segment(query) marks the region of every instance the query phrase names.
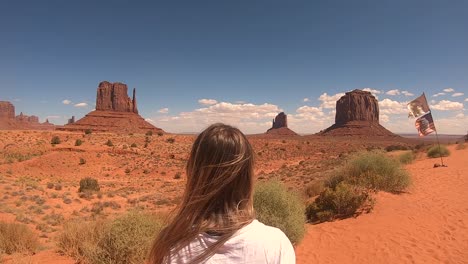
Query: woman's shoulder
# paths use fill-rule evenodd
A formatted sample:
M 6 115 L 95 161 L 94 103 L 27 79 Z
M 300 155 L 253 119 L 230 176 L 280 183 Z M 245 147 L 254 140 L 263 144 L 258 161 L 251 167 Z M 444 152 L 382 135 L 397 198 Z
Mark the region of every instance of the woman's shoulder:
M 245 239 L 253 241 L 260 241 L 264 243 L 276 243 L 286 241 L 290 243 L 286 235 L 279 229 L 275 227 L 269 226 L 255 219 L 249 224 L 238 231 L 234 237 L 238 237 L 244 240 Z

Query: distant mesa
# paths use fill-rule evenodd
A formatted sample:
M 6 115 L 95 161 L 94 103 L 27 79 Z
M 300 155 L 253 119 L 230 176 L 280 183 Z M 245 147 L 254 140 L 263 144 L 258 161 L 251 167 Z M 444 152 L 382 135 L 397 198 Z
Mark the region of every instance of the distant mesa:
M 298 134 L 290 129 L 289 130 L 287 120 L 287 116 L 284 112 L 280 112 L 273 120 L 271 128 L 267 130 L 266 134 L 276 135 L 293 136 L 297 136 Z
M 138 113 L 136 97 L 136 89 L 133 89 L 133 93 L 132 100 L 128 95 L 128 88 L 126 84 L 117 82 L 113 83 L 102 81 L 97 88 L 96 105 L 96 110 L 89 113 L 84 117 L 76 121 L 74 116 L 68 120 L 68 123 L 64 126 L 57 128 L 58 130 L 73 131 L 84 131 L 89 129 L 93 131 L 102 132 L 129 133 L 146 133 L 147 131 L 164 132 L 163 130 L 154 126 L 142 118 Z
M 387 136 L 398 137 L 396 135 L 379 124 L 379 111 L 378 100 L 369 92 L 356 89 L 350 92 L 348 92 L 336 102 L 336 107 L 335 124 L 318 134 L 322 135 L 343 136 L 353 136 L 357 135 L 366 136 Z
M 15 109 L 14 105 L 10 102 L 6 101 L 0 101 L 0 129 L 16 129 L 21 130 L 25 129 L 44 130 L 51 130 L 55 129 L 55 125 L 51 124 L 47 119 L 44 123 L 39 123 L 39 117 L 34 115 L 26 115 L 21 112 L 20 115 L 15 116 Z

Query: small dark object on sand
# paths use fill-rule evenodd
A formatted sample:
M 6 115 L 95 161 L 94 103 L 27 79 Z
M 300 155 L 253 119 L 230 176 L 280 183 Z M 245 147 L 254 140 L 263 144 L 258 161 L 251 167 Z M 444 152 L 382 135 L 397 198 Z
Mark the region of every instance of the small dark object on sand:
M 443 164 L 441 164 L 435 163 L 433 167 L 435 168 L 440 167 L 449 167 L 447 165 Z

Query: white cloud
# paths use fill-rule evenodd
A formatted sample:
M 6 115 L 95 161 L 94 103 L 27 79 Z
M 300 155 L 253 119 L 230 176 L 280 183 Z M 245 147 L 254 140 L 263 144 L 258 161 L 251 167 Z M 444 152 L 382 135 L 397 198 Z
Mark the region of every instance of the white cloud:
M 461 110 L 463 109 L 463 105 L 462 103 L 445 100 L 442 100 L 437 103 L 438 104 L 431 105 L 431 108 L 434 109 L 443 111 L 452 110 Z
M 327 93 L 323 93 L 318 99 L 318 100 L 322 101 L 321 107 L 324 108 L 328 109 L 332 109 L 336 108 L 336 101 L 346 94 L 344 93 L 338 93 L 334 95 L 328 95 Z
M 443 91 L 448 93 L 456 91 L 452 88 L 445 88 L 447 89 L 443 89 Z
M 309 102 L 311 100 L 309 98 L 305 98 L 304 97 L 303 102 Z
M 397 89 L 393 89 L 395 90 L 390 90 L 386 92 L 387 95 L 391 95 L 393 96 L 401 94 L 399 93 L 401 92 Z
M 440 92 L 441 93 L 434 94 L 433 97 L 437 97 L 443 95 L 447 94 L 446 93 Z
M 408 91 L 402 91 L 401 93 L 406 96 L 414 96 L 414 94 Z
M 302 114 L 308 113 L 315 114 L 321 116 L 325 115 L 324 114 L 322 110 L 322 108 L 318 107 L 304 106 L 300 106 L 296 111 L 297 113 Z
M 380 114 L 379 119 L 379 121 L 384 123 L 388 123 L 390 119 L 388 115 L 384 114 Z
M 213 105 L 218 103 L 217 100 L 211 99 L 202 99 L 198 100 L 199 103 L 203 105 Z
M 468 98 L 464 98 L 466 99 L 463 101 L 468 102 Z
M 81 107 L 80 108 L 86 107 L 89 105 L 87 103 L 83 102 L 82 103 L 78 103 L 73 106 L 77 107 Z
M 370 92 L 375 95 L 375 94 L 379 94 L 382 92 L 380 91 L 375 89 L 369 88 L 365 88 L 361 90 Z
M 406 114 L 408 113 L 407 106 L 407 102 L 402 102 L 394 101 L 390 99 L 385 99 L 379 102 L 380 113 L 385 114 Z
M 169 109 L 167 108 L 163 108 L 157 111 L 160 113 L 167 114 L 169 111 Z
M 61 102 L 65 105 L 68 105 L 72 103 L 70 100 L 66 99 Z
M 454 93 L 453 92 L 452 97 L 457 97 L 462 96 L 465 94 L 463 93 L 457 92 L 459 93 Z
M 155 125 L 161 127 L 166 130 L 172 132 L 199 132 L 211 124 L 218 122 L 229 124 L 237 127 L 245 133 L 262 133 L 271 127 L 271 121 L 277 114 L 283 110 L 276 105 L 267 103 L 261 104 L 255 104 L 247 103 L 239 104 L 227 102 L 217 102 L 217 103 L 187 112 L 182 112 L 176 115 L 167 116 L 155 116 L 150 118 L 154 121 Z
M 464 113 L 460 113 L 455 116 L 455 117 L 459 119 L 463 119 L 465 117 Z

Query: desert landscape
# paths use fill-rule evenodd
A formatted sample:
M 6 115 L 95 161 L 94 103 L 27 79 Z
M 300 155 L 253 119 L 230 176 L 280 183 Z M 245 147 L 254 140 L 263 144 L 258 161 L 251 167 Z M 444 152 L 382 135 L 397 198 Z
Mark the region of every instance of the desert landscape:
M 317 134 L 301 136 L 288 128 L 287 114 L 279 113 L 272 123 L 272 128 L 263 134 L 247 135 L 255 151 L 257 184 L 277 180 L 298 198 L 305 207 L 323 194 L 323 183 L 357 153 L 371 153 L 379 151 L 393 161 L 406 153 L 413 157 L 403 169 L 409 172 L 412 184 L 403 191 L 372 191 L 372 207 L 367 212 L 329 218 L 325 220 L 304 222 L 305 233 L 295 245 L 298 263 L 388 263 L 392 262 L 411 263 L 463 263 L 468 258 L 467 201 L 468 170 L 463 158 L 468 154 L 461 137 L 448 148 L 452 154 L 444 160 L 448 167 L 432 168 L 441 160 L 426 157 L 426 150 L 435 143 L 396 135 L 379 125 L 378 112 L 378 101 L 368 92 L 353 90 L 337 101 L 336 124 Z M 184 189 L 185 166 L 195 135 L 171 134 L 144 121 L 138 114 L 134 91 L 133 100 L 126 99 L 127 85 L 102 82 L 97 89 L 96 110 L 80 120 L 48 130 L 37 130 L 33 127 L 17 131 L 18 121 L 10 121 L 10 130 L 0 130 L 0 187 L 3 191 L 0 213 L 0 222 L 25 224 L 38 238 L 39 246 L 31 251 L 1 254 L 4 263 L 72 263 L 89 261 L 70 254 L 59 245 L 65 224 L 76 221 L 83 223 L 113 219 L 128 212 L 137 211 L 166 216 L 177 206 Z M 99 187 L 92 191 L 83 191 L 82 179 L 95 180 Z M 121 96 L 113 89 L 121 89 Z

